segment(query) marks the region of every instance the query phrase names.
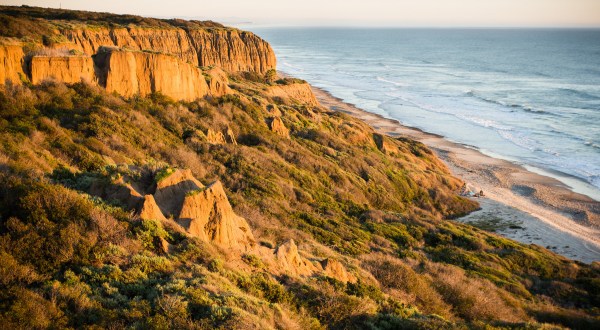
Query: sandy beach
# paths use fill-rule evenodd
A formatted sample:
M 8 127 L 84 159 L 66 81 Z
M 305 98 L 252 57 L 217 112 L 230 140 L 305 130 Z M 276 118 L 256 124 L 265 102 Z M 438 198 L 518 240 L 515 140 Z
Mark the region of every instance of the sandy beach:
M 574 192 L 559 180 L 529 171 L 524 167 L 505 160 L 491 157 L 471 147 L 451 142 L 438 135 L 427 133 L 417 129 L 403 126 L 400 122 L 367 112 L 343 101 L 320 89 L 313 87 L 313 91 L 321 104 L 333 110 L 343 112 L 365 121 L 381 133 L 412 138 L 423 143 L 435 151 L 455 175 L 463 179 L 472 188 L 484 191 L 485 197 L 477 199 L 480 203 L 482 209 L 459 221 L 472 222 L 495 216 L 494 221 L 498 222 L 497 233 L 527 244 L 537 244 L 567 257 L 585 262 L 600 261 L 600 203 L 587 196 Z

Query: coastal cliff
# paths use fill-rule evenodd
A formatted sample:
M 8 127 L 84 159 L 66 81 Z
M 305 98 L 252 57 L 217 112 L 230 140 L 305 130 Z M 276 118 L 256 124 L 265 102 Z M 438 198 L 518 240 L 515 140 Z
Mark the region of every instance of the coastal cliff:
M 47 79 L 54 79 L 66 83 L 74 83 L 82 81 L 91 81 L 95 80 L 94 65 L 92 58 L 87 56 L 33 56 L 30 61 L 30 75 L 32 84 L 38 84 Z
M 101 48 L 100 52 L 94 57 L 101 73 L 98 78 L 100 85 L 104 86 L 108 92 L 115 92 L 126 97 L 137 95 L 144 96 L 158 91 L 174 99 L 190 101 L 209 95 L 220 96 L 220 90 L 210 91 L 202 71 L 198 67 L 184 62 L 173 56 L 157 53 L 147 53 L 138 51 L 116 50 L 105 48 Z M 221 83 L 227 85 L 227 79 Z
M 185 30 L 177 27 L 161 28 L 123 27 L 112 28 L 85 28 L 71 27 L 58 30 L 60 36 L 64 36 L 69 43 L 61 43 L 60 47 L 71 47 L 88 55 L 94 55 L 103 45 L 142 51 L 148 50 L 173 55 L 186 62 L 201 66 L 218 66 L 227 71 L 251 71 L 259 73 L 263 73 L 276 67 L 275 55 L 269 44 L 252 33 L 231 28 L 191 29 Z
M 20 43 L 13 40 L 8 39 L 1 43 L 0 44 L 0 85 L 5 83 L 8 80 L 20 84 L 21 80 L 27 78 L 23 69 L 24 65 L 24 60 L 25 54 Z
M 33 8 L 2 7 L 1 76 L 12 82 L 0 86 L 0 289 L 0 327 L 9 329 L 86 328 L 211 329 L 499 329 L 599 328 L 600 267 L 567 259 L 536 245 L 526 245 L 452 220 L 478 208 L 477 201 L 458 195 L 464 182 L 452 174 L 447 166 L 426 145 L 404 137 L 381 134 L 364 122 L 316 100 L 309 83 L 272 72 L 235 72 L 256 60 L 251 51 L 217 56 L 198 54 L 200 47 L 186 41 L 191 30 L 231 31 L 216 23 L 153 19 L 135 16 Z M 81 40 L 106 40 L 87 43 L 60 33 L 61 29 L 81 30 Z M 215 67 L 199 67 L 193 56 L 215 62 Z M 250 37 L 235 29 L 241 43 Z M 214 47 L 222 40 L 202 44 Z
M 65 20 L 61 10 L 46 10 L 33 13 L 22 8 L 0 7 L 0 17 L 4 26 L 0 35 L 0 84 L 5 84 L 7 80 L 18 85 L 26 81 L 36 84 L 48 79 L 69 83 L 86 81 L 100 85 L 108 90 L 129 97 L 136 95 L 144 96 L 154 92 L 160 92 L 174 99 L 189 101 L 209 95 L 220 96 L 228 93 L 226 72 L 232 73 L 246 71 L 262 74 L 276 67 L 275 55 L 269 44 L 252 33 L 222 26 L 216 23 L 154 20 L 142 20 L 141 24 L 109 24 L 97 17 L 84 16 L 79 20 Z M 25 11 L 32 16 L 43 15 L 47 20 L 21 17 Z

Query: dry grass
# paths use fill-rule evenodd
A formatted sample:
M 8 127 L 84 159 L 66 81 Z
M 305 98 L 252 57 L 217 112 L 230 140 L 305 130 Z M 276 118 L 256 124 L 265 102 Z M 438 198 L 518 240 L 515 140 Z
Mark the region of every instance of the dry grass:
M 401 299 L 404 302 L 415 305 L 421 310 L 428 313 L 437 314 L 447 318 L 453 318 L 452 306 L 445 302 L 443 298 L 436 290 L 432 284 L 429 277 L 425 276 L 414 271 L 412 267 L 398 259 L 388 255 L 376 254 L 370 254 L 362 258 L 362 266 L 372 274 L 379 282 L 386 292 Z
M 28 55 L 31 56 L 37 56 L 54 57 L 58 57 L 72 56 L 76 55 L 69 50 L 70 49 L 64 48 L 40 48 L 30 52 Z
M 454 313 L 464 319 L 473 321 L 478 320 L 498 320 L 510 322 L 516 322 L 528 319 L 525 313 L 521 308 L 511 306 L 503 297 L 499 289 L 487 280 L 479 278 L 470 277 L 466 275 L 465 271 L 455 266 L 438 263 L 427 263 L 424 270 L 432 277 L 434 286 L 446 302 L 452 306 Z

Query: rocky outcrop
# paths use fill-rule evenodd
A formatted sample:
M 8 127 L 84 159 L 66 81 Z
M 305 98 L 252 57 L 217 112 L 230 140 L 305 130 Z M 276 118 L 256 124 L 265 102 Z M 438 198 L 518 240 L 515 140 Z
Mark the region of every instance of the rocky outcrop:
M 154 238 L 154 242 L 153 242 L 157 249 L 159 253 L 164 254 L 168 254 L 170 250 L 171 246 L 171 245 L 167 240 L 162 237 L 158 237 L 158 236 Z
M 209 91 L 211 96 L 220 96 L 225 95 L 231 92 L 231 90 L 228 85 L 229 80 L 227 75 L 221 68 L 215 67 L 204 72 L 209 77 L 208 82 Z
M 207 131 L 206 136 L 207 141 L 211 144 L 224 144 L 227 142 L 223 133 L 218 131 L 214 131 L 214 130 L 209 128 Z
M 101 48 L 96 57 L 96 62 L 102 73 L 99 78 L 100 84 L 106 87 L 108 92 L 116 92 L 126 97 L 137 95 L 145 96 L 154 92 L 160 92 L 174 99 L 190 101 L 209 95 L 209 88 L 203 75 L 202 70 L 173 56 L 158 53 L 154 53 L 105 48 Z
M 294 276 L 309 276 L 318 271 L 318 268 L 308 260 L 300 256 L 297 246 L 292 238 L 278 247 L 275 252 L 276 259 L 281 268 L 284 273 Z
M 232 248 L 249 248 L 255 244 L 255 240 L 245 219 L 236 215 L 233 210 L 226 196 L 221 183 L 217 181 L 203 189 L 191 192 L 187 194 L 183 203 L 177 222 L 184 227 L 189 234 L 214 243 L 223 247 Z
M 397 153 L 398 149 L 397 147 L 393 145 L 394 144 L 387 140 L 389 139 L 389 138 L 382 134 L 377 133 L 373 133 L 373 139 L 378 149 L 385 154 L 391 155 L 392 154 Z
M 323 274 L 329 277 L 334 278 L 342 282 L 356 282 L 356 277 L 353 275 L 347 272 L 346 268 L 338 261 L 333 259 L 328 258 L 320 262 L 323 269 Z
M 141 207 L 138 216 L 143 220 L 154 220 L 165 221 L 167 220 L 161 211 L 156 202 L 153 196 L 149 194 L 144 196 L 144 200 Z
M 167 217 L 177 217 L 181 209 L 184 200 L 187 193 L 205 187 L 196 179 L 194 177 L 189 169 L 185 170 L 177 169 L 167 176 L 157 182 L 156 190 L 154 194 L 154 198 L 162 213 Z
M 228 126 L 225 132 L 225 139 L 227 143 L 230 143 L 234 145 L 237 145 L 237 141 L 233 130 L 229 127 Z
M 96 181 L 90 188 L 92 195 L 100 196 L 107 200 L 116 200 L 120 201 L 129 208 L 134 208 L 138 206 L 143 199 L 143 197 L 130 183 L 126 183 L 122 181 L 120 181 L 106 187 L 102 187 L 104 186 L 101 182 L 96 188 L 97 184 Z
M 177 100 L 191 101 L 208 95 L 218 97 L 230 92 L 227 74 L 220 69 L 214 68 L 204 72 L 196 66 L 185 62 L 177 57 L 166 54 L 126 50 L 106 47 L 99 47 L 99 53 L 92 57 L 85 55 L 39 55 L 31 57 L 29 61 L 29 79 L 34 84 L 38 84 L 47 79 L 52 79 L 67 83 L 74 83 L 84 80 L 104 87 L 110 92 L 115 92 L 126 97 L 137 95 L 144 96 L 154 92 L 159 92 Z M 4 69 L 0 74 L 0 81 L 10 80 L 17 84 L 21 84 L 21 77 L 27 77 L 22 68 L 24 57 L 22 46 L 17 43 L 0 46 L 0 62 Z
M 280 117 L 276 117 L 272 118 L 269 125 L 271 130 L 272 131 L 277 134 L 283 137 L 288 138 L 289 138 L 289 130 L 284 124 Z
M 293 239 L 289 239 L 279 246 L 277 248 L 274 253 L 275 259 L 279 273 L 297 277 L 302 276 L 324 275 L 338 280 L 342 282 L 356 282 L 357 278 L 346 270 L 346 268 L 338 261 L 330 258 L 313 262 L 301 256 L 297 246 Z
M 206 187 L 194 178 L 190 170 L 173 170 L 157 182 L 155 196 L 149 195 L 144 196 L 144 203 L 139 214 L 142 219 L 166 220 L 164 215 L 174 218 L 176 223 L 190 235 L 212 243 L 225 248 L 231 248 L 245 250 L 255 245 L 255 241 L 249 226 L 245 219 L 235 214 L 229 202 L 221 183 L 217 181 Z
M 0 40 L 0 85 L 5 84 L 7 80 L 11 81 L 16 84 L 20 84 L 22 79 L 27 78 L 23 69 L 24 65 L 24 55 L 23 49 L 20 43 L 17 43 L 10 40 Z
M 207 27 L 194 23 L 175 25 L 165 21 L 154 27 L 141 27 L 137 26 L 91 27 L 65 20 L 43 23 L 45 28 L 53 27 L 51 35 L 39 39 L 60 40 L 46 45 L 21 42 L 15 39 L 5 38 L 0 39 L 0 85 L 8 80 L 17 85 L 28 78 L 34 85 L 50 77 L 68 84 L 83 80 L 96 81 L 110 92 L 116 92 L 127 97 L 138 95 L 144 96 L 154 92 L 160 92 L 174 99 L 189 101 L 207 96 L 220 96 L 230 93 L 228 77 L 226 72 L 251 71 L 262 74 L 276 66 L 275 55 L 269 44 L 252 33 L 216 25 Z M 64 56 L 32 56 L 23 51 L 32 47 L 38 52 L 61 49 L 67 52 Z M 42 23 L 31 19 L 32 26 Z M 203 72 L 201 67 L 211 68 Z
M 318 102 L 315 96 L 312 91 L 311 86 L 307 83 L 292 83 L 285 85 L 277 85 L 269 86 L 266 91 L 266 94 L 272 97 L 277 97 L 283 99 L 284 102 L 293 103 L 298 103 L 307 105 L 312 106 L 318 106 Z
M 125 47 L 134 50 L 148 50 L 175 55 L 184 61 L 199 66 L 218 66 L 227 71 L 253 71 L 259 73 L 264 73 L 268 70 L 276 67 L 276 61 L 274 53 L 269 44 L 252 33 L 230 28 L 213 28 L 207 29 L 197 28 L 185 30 L 177 27 L 163 28 L 124 27 L 104 28 L 66 27 L 59 30 L 60 34 L 67 38 L 72 44 L 74 48 L 90 55 L 94 54 L 103 46 Z
M 47 79 L 53 79 L 67 83 L 74 83 L 82 81 L 87 81 L 91 82 L 95 79 L 94 64 L 91 56 L 33 56 L 30 63 L 31 81 L 34 84 L 38 84 Z

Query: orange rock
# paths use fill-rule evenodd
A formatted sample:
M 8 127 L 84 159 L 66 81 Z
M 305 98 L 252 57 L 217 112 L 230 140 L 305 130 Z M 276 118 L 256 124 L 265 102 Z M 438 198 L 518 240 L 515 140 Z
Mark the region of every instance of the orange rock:
M 207 131 L 206 135 L 207 141 L 211 144 L 225 144 L 226 140 L 224 134 L 221 132 L 215 131 L 209 128 Z
M 270 129 L 277 134 L 284 137 L 289 138 L 289 130 L 284 124 L 280 117 L 274 117 L 270 123 Z
M 116 92 L 124 96 L 129 97 L 137 94 L 144 96 L 154 92 L 160 92 L 174 99 L 191 101 L 208 95 L 209 89 L 201 70 L 195 66 L 184 62 L 177 57 L 163 54 L 134 51 L 129 51 L 101 48 L 96 61 L 106 76 L 100 77 L 100 83 L 110 92 Z
M 233 144 L 233 145 L 237 145 L 237 141 L 234 133 L 229 126 L 228 126 L 225 134 L 225 138 L 227 142 Z
M 143 203 L 141 208 L 139 212 L 139 217 L 144 220 L 154 220 L 165 221 L 167 220 L 156 203 L 155 198 L 151 195 L 145 195 Z
M 182 60 L 198 66 L 218 66 L 227 71 L 251 71 L 263 73 L 276 67 L 276 60 L 274 52 L 268 43 L 252 33 L 231 28 L 191 29 L 186 31 L 180 28 L 154 28 L 132 27 L 124 28 L 120 27 L 108 28 L 67 28 L 59 30 L 73 45 L 73 47 L 89 55 L 96 53 L 103 46 L 126 47 L 133 50 L 152 50 L 157 52 L 175 55 Z
M 266 94 L 272 97 L 280 97 L 286 101 L 294 103 L 295 102 L 312 106 L 318 106 L 319 104 L 308 83 L 295 83 L 287 85 L 279 85 L 269 86 L 267 89 Z
M 348 273 L 346 269 L 339 261 L 328 258 L 320 262 L 323 269 L 323 273 L 327 276 L 338 280 L 344 282 L 356 282 L 356 278 L 353 274 Z
M 252 71 L 264 74 L 267 70 L 276 68 L 276 60 L 275 55 L 270 45 L 265 41 L 250 32 L 233 29 L 223 28 L 225 29 L 195 29 L 188 32 L 189 37 L 194 45 L 198 56 L 198 62 L 200 66 L 206 66 L 215 65 L 220 67 L 227 71 L 235 72 L 242 71 Z
M 176 217 L 179 213 L 184 200 L 187 193 L 193 191 L 203 188 L 205 186 L 194 178 L 190 170 L 189 169 L 185 170 L 178 169 L 173 171 L 170 175 L 157 182 L 156 191 L 154 195 L 155 200 L 162 213 L 167 217 L 171 216 Z
M 251 247 L 255 244 L 255 240 L 245 219 L 236 215 L 231 207 L 221 183 L 217 181 L 203 189 L 190 192 L 186 196 L 177 220 L 176 221 L 185 228 L 187 232 L 191 235 L 227 248 L 238 248 L 247 249 Z
M 0 85 L 4 85 L 8 79 L 17 85 L 21 85 L 21 78 L 27 78 L 23 70 L 24 53 L 21 44 L 19 43 L 8 40 L 2 40 L 0 44 Z
M 160 237 L 155 237 L 154 242 L 154 243 L 157 248 L 159 253 L 164 254 L 168 254 L 170 250 L 171 246 L 171 244 L 167 242 L 164 238 Z
M 290 239 L 278 247 L 275 253 L 276 258 L 284 273 L 294 276 L 309 276 L 318 270 L 310 261 L 300 256 L 298 252 L 298 249 L 293 239 Z
M 231 90 L 228 85 L 229 81 L 227 74 L 221 69 L 217 67 L 215 67 L 204 72 L 210 77 L 210 81 L 208 82 L 209 90 L 209 95 L 217 97 L 222 96 L 227 94 L 231 92 Z
M 82 81 L 87 81 L 91 82 L 95 81 L 94 64 L 91 56 L 33 56 L 30 63 L 31 69 L 31 83 L 38 84 L 47 79 L 54 79 L 66 83 L 74 83 Z

